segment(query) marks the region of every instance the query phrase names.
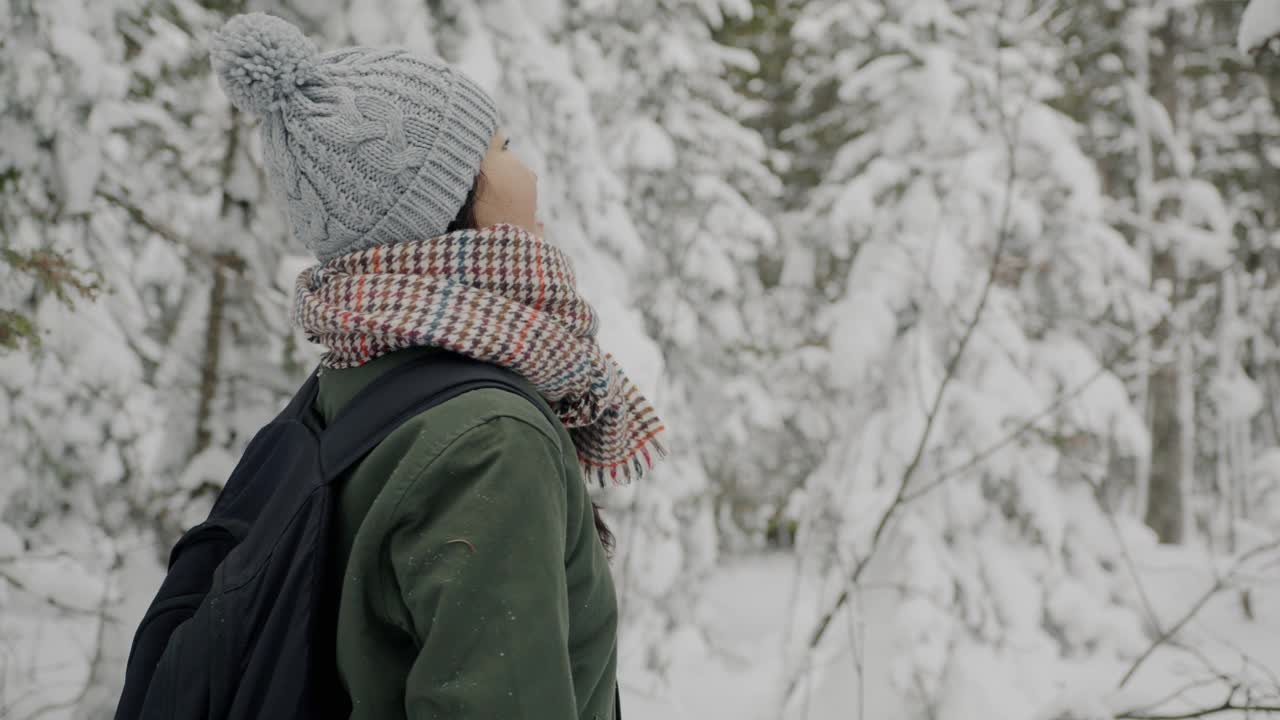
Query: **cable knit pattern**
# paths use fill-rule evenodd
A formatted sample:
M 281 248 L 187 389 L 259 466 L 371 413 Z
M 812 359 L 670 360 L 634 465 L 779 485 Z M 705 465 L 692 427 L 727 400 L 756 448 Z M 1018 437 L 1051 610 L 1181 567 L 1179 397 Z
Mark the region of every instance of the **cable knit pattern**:
M 346 48 L 322 54 L 293 24 L 259 12 L 232 17 L 213 37 L 210 60 L 226 94 L 240 110 L 262 117 L 263 158 L 272 191 L 284 201 L 292 233 L 322 261 L 353 251 L 444 233 L 466 199 L 498 125 L 495 104 L 472 80 L 440 59 L 415 55 L 403 49 Z
M 549 402 L 571 433 L 585 477 L 604 483 L 606 477 L 620 483 L 640 476 L 666 453 L 658 439 L 664 429 L 657 414 L 609 354 L 603 353 L 596 342 L 597 315 L 578 291 L 569 259 L 558 249 L 524 230 L 508 224 L 477 230 L 463 230 L 430 239 L 404 242 L 345 255 L 304 271 L 297 280 L 294 317 L 309 339 L 329 348 L 321 363 L 330 368 L 353 367 L 398 349 L 417 346 L 438 347 L 511 369 L 529 380 Z

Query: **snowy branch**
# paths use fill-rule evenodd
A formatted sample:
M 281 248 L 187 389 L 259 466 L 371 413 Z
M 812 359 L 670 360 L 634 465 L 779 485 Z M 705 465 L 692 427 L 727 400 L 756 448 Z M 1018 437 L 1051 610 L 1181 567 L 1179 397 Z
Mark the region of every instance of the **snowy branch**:
M 91 694 L 104 691 L 102 672 L 108 650 L 106 635 L 107 623 L 112 621 L 109 611 L 112 604 L 110 584 L 104 584 L 93 608 L 76 607 L 63 602 L 51 595 L 38 593 L 12 574 L 0 567 L 0 579 L 18 590 L 37 597 L 41 601 L 65 614 L 94 618 L 92 641 L 85 660 L 88 668 L 87 675 L 74 695 L 61 700 L 52 700 L 23 712 L 24 720 L 35 720 L 74 708 L 85 709 Z M 26 699 L 37 697 L 48 690 L 37 685 L 33 689 L 5 702 L 0 693 L 0 717 L 11 717 Z M 118 551 L 113 550 L 110 568 L 112 572 L 118 570 L 122 562 L 122 557 Z M 99 505 L 96 530 L 107 536 L 107 530 Z M 4 670 L 0 666 L 0 680 Z
M 199 254 L 198 250 L 190 247 L 177 231 L 161 222 L 152 218 L 135 203 L 126 198 L 121 194 L 101 188 L 97 191 L 99 196 L 123 210 L 136 223 L 147 230 L 184 249 Z
M 213 253 L 193 245 L 184 238 L 181 233 L 159 220 L 152 217 L 137 204 L 121 193 L 99 188 L 97 195 L 124 211 L 134 223 L 180 248 L 191 256 L 199 259 L 207 265 L 216 269 L 227 267 L 238 272 L 244 270 L 244 261 L 236 255 L 229 253 Z M 191 258 L 186 258 L 189 265 Z
M 1241 19 L 1237 39 L 1237 48 L 1243 54 L 1249 55 L 1257 59 L 1264 54 L 1280 55 L 1280 3 L 1276 0 L 1251 0 Z
M 96 608 L 90 609 L 69 605 L 51 596 L 40 594 L 37 598 L 51 607 L 62 612 L 74 615 L 91 616 L 99 614 L 100 609 Z M 27 584 L 11 573 L 0 567 L 0 579 L 18 590 L 29 594 L 36 595 L 27 585 Z

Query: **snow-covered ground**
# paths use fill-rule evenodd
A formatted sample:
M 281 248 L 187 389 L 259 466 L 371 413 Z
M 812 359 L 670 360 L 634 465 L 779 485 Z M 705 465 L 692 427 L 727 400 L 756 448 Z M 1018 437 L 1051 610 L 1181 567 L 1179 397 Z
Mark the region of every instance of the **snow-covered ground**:
M 1038 3 L 842 0 L 754 3 L 745 0 L 595 1 L 256 0 L 251 6 L 303 20 L 321 47 L 399 45 L 446 54 L 493 92 L 518 153 L 540 176 L 538 210 L 602 317 L 598 335 L 672 428 L 671 458 L 651 483 L 605 491 L 627 562 L 618 562 L 624 625 L 620 672 L 629 720 L 1088 720 L 1192 714 L 1222 705 L 1230 682 L 1250 685 L 1231 704 L 1279 704 L 1280 638 L 1280 552 L 1258 557 L 1231 586 L 1197 604 L 1235 561 L 1196 548 L 1247 521 L 1268 525 L 1241 547 L 1276 538 L 1280 520 L 1280 414 L 1272 411 L 1280 364 L 1274 167 L 1280 162 L 1276 93 L 1231 46 L 1280 52 L 1280 1 Z M 305 265 L 261 174 L 262 142 L 209 76 L 208 38 L 235 4 L 181 0 L 42 0 L 7 4 L 0 25 L 0 428 L 0 720 L 87 720 L 114 706 L 131 634 L 160 580 L 162 560 L 149 538 L 197 523 L 247 440 L 320 354 L 289 322 L 293 280 Z M 1135 520 L 1122 555 L 1106 509 L 1141 517 L 1151 498 L 1173 498 L 1187 548 L 1158 548 Z M 43 248 L 101 274 L 102 293 L 71 308 L 39 286 L 62 273 Z M 815 650 L 809 639 L 848 575 L 829 549 L 861 550 L 885 540 Z M 767 523 L 788 519 L 821 550 L 743 554 Z M 5 352 L 6 331 L 32 322 L 40 352 Z M 1165 414 L 1176 415 L 1177 433 L 1153 432 Z M 1231 720 L 1265 716 L 1226 710 L 1203 716 Z M 1154 643 L 1176 625 L 1176 642 Z
M 788 625 L 809 627 L 803 608 L 813 607 L 813 588 L 797 587 L 796 558 L 787 553 L 738 558 L 722 565 L 709 580 L 699 606 L 706 633 L 685 632 L 672 639 L 676 658 L 666 684 L 637 682 L 624 663 L 621 679 L 628 720 L 692 720 L 704 718 L 732 718 L 743 720 L 847 720 L 854 718 L 885 720 L 906 716 L 902 693 L 893 686 L 891 668 L 895 603 L 892 591 L 863 593 L 859 639 L 864 643 L 862 680 L 848 651 L 828 659 L 824 672 L 809 673 L 817 682 L 801 685 L 785 711 L 779 705 L 787 670 L 784 661 Z M 991 651 L 976 647 L 967 650 L 963 670 L 953 673 L 938 704 L 940 720 L 1087 720 L 1110 718 L 1128 711 L 1169 715 L 1221 705 L 1228 687 L 1213 679 L 1216 671 L 1257 676 L 1280 672 L 1280 572 L 1273 552 L 1270 570 L 1257 568 L 1248 579 L 1253 620 L 1245 618 L 1240 591 L 1216 593 L 1179 633 L 1181 649 L 1163 643 L 1142 665 L 1122 691 L 1115 689 L 1136 658 L 1112 661 L 1060 659 L 1026 665 L 1020 671 L 1042 677 L 1012 678 Z M 1190 550 L 1151 546 L 1134 557 L 1146 592 L 1162 629 L 1174 626 L 1215 583 L 1215 565 L 1222 572 L 1230 564 Z M 1258 713 L 1226 712 L 1212 715 L 1227 720 L 1266 717 Z M 1181 697 L 1151 705 L 1193 685 Z M 859 711 L 859 687 L 867 700 Z M 1027 691 L 1036 686 L 1057 690 Z
M 865 587 L 857 604 L 835 621 L 833 640 L 820 654 L 788 653 L 787 648 L 804 647 L 821 598 L 830 596 L 805 579 L 807 569 L 792 552 L 771 552 L 727 559 L 707 578 L 687 623 L 662 644 L 670 661 L 662 678 L 643 669 L 644 659 L 626 651 L 646 644 L 624 635 L 620 674 L 627 720 L 690 720 L 710 718 L 745 720 L 884 720 L 913 717 L 911 692 L 897 678 L 903 635 L 899 590 Z M 1110 659 L 1097 655 L 1066 659 L 1039 649 L 956 645 L 937 704 L 937 720 L 1109 720 L 1127 712 L 1171 716 L 1221 705 L 1229 690 L 1216 673 L 1274 688 L 1280 671 L 1280 557 L 1274 549 L 1232 573 L 1236 561 L 1191 549 L 1150 546 L 1133 550 L 1146 596 L 1162 630 L 1173 629 L 1221 578 L 1234 588 L 1213 594 L 1181 627 L 1176 642 L 1160 644 L 1122 689 L 1116 689 L 1137 656 Z M 10 641 L 1 654 L 10 668 L 37 668 L 41 693 L 8 705 L 12 717 L 29 717 L 41 707 L 53 707 L 41 717 L 70 718 L 96 702 L 111 704 L 115 698 L 80 698 L 92 668 L 89 661 L 99 627 L 96 616 L 76 612 L 94 607 L 103 588 L 63 562 L 52 562 L 23 576 L 29 590 L 47 587 L 49 597 L 85 596 L 85 608 L 68 607 L 55 618 L 45 608 L 9 604 L 0 619 L 0 633 Z M 148 557 L 126 552 L 119 597 L 127 602 L 113 611 L 123 626 L 133 627 L 160 575 Z M 788 705 L 781 704 L 786 681 L 794 675 L 802 678 Z M 1229 720 L 1270 717 L 1261 713 L 1221 712 L 1211 717 Z M 111 673 L 125 658 L 100 658 L 97 672 Z M 127 648 L 127 637 L 103 637 L 104 648 Z M 118 686 L 118 679 L 98 677 L 97 688 Z M 1254 703 L 1275 705 L 1280 698 L 1253 698 Z M 1248 618 L 1240 587 L 1248 587 Z M 1239 705 L 1251 700 L 1242 692 L 1234 700 Z

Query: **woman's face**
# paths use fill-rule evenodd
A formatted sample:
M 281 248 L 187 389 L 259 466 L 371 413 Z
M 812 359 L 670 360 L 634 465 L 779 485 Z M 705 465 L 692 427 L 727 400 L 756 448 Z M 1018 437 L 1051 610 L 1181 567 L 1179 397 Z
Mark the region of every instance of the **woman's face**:
M 477 225 L 483 227 L 504 223 L 514 225 L 539 235 L 543 234 L 542 224 L 537 220 L 537 176 L 515 155 L 510 146 L 510 139 L 500 130 L 495 133 L 481 167 L 482 178 L 476 198 L 474 212 Z

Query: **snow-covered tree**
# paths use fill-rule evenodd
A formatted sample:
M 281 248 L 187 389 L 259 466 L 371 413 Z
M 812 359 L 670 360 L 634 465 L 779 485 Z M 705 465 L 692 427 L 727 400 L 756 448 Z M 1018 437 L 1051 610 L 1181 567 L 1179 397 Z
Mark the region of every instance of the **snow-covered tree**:
M 1276 169 L 1266 149 L 1276 138 L 1276 105 L 1266 97 L 1266 82 L 1230 46 L 1244 7 L 1233 4 L 1190 5 L 1156 1 L 1123 3 L 1081 3 L 1065 25 L 1067 92 L 1057 104 L 1086 127 L 1083 146 L 1102 171 L 1110 218 L 1138 250 L 1153 276 L 1153 288 L 1170 306 L 1169 320 L 1141 344 L 1126 377 L 1154 432 L 1149 494 L 1145 468 L 1138 468 L 1134 508 L 1168 541 L 1207 539 L 1234 545 L 1237 521 L 1247 519 L 1249 500 L 1264 491 L 1251 473 L 1257 449 L 1275 445 L 1275 416 L 1263 401 L 1277 387 L 1269 336 L 1275 329 L 1269 277 L 1275 262 L 1267 228 L 1275 223 Z M 1255 30 L 1266 24 L 1246 19 Z
M 1249 54 L 1269 49 L 1265 47 L 1275 38 L 1280 35 L 1280 6 L 1271 0 L 1250 0 L 1238 24 L 1237 45 L 1241 54 Z
M 254 122 L 235 114 L 210 75 L 205 39 L 232 13 L 265 9 L 298 23 L 321 44 L 403 45 L 455 61 L 495 95 L 514 148 L 537 171 L 548 238 L 570 252 L 585 293 L 602 313 L 601 339 L 649 394 L 672 429 L 672 459 L 641 485 L 599 493 L 622 546 L 614 565 L 623 609 L 623 695 L 671 696 L 690 667 L 746 666 L 758 717 L 880 717 L 1008 720 L 1113 717 L 1153 699 L 1145 686 L 1119 705 L 1093 685 L 1075 693 L 1057 681 L 1086 673 L 1130 691 L 1156 672 L 1244 655 L 1200 653 L 1206 641 L 1140 582 L 1140 558 L 1183 549 L 1155 548 L 1155 534 L 1229 555 L 1202 561 L 1207 601 L 1262 572 L 1280 513 L 1280 415 L 1267 400 L 1280 392 L 1280 258 L 1273 235 L 1280 221 L 1280 107 L 1273 2 L 1193 4 L 1182 0 L 661 0 L 652 3 L 491 0 L 44 0 L 10 4 L 0 23 L 0 456 L 9 472 L 0 483 L 0 717 L 95 717 L 112 706 L 129 638 L 177 531 L 200 518 L 247 439 L 294 388 L 318 355 L 287 324 L 291 285 L 305 258 L 264 189 Z M 796 530 L 795 544 L 735 602 L 745 611 L 780 586 L 793 600 L 765 632 L 787 633 L 784 659 L 738 655 L 754 639 L 717 636 L 703 581 Z M 1266 596 L 1239 592 L 1228 603 L 1246 630 L 1267 619 Z M 1201 674 L 1227 677 L 1257 698 L 1266 673 L 1217 665 Z M 1185 713 L 1221 683 L 1165 704 Z M 1043 702 L 1063 690 L 1084 700 L 1046 709 Z
M 826 407 L 837 428 L 829 454 L 792 505 L 801 522 L 800 550 L 824 583 L 814 624 L 796 635 L 793 687 L 847 687 L 846 698 L 864 705 L 891 686 L 919 718 L 950 704 L 953 717 L 982 717 L 981 697 L 977 683 L 1029 717 L 1048 688 L 1027 686 L 1011 695 L 1003 680 L 1030 662 L 1051 666 L 1062 653 L 1137 653 L 1143 640 L 1137 600 L 1120 568 L 1120 543 L 1107 521 L 1106 484 L 1114 465 L 1133 464 L 1148 452 L 1148 433 L 1115 368 L 1138 328 L 1152 328 L 1162 311 L 1146 290 L 1147 271 L 1137 253 L 1107 221 L 1100 177 L 1079 143 L 1080 127 L 1049 104 L 1063 91 L 1054 75 L 1064 51 L 1052 31 L 1053 4 L 974 2 L 807 3 L 794 25 L 802 102 L 838 98 L 840 106 L 808 114 L 842 137 L 803 217 L 802 247 L 849 270 L 831 282 L 827 269 L 804 259 L 807 271 L 840 297 L 817 317 L 830 348 L 823 381 L 833 388 Z M 860 663 L 857 612 L 886 593 L 897 600 L 892 658 Z M 854 653 L 859 683 L 848 681 L 847 653 Z
M 776 231 L 765 209 L 781 188 L 766 163 L 766 147 L 760 135 L 741 122 L 746 101 L 726 79 L 732 69 L 756 69 L 752 54 L 717 43 L 714 32 L 727 18 L 751 13 L 750 3 L 673 1 L 648 4 L 609 2 L 580 7 L 569 13 L 570 41 L 600 118 L 609 163 L 626 184 L 628 207 L 645 246 L 654 254 L 636 279 L 647 327 L 662 347 L 677 404 L 694 412 L 681 418 L 678 442 L 695 454 L 731 525 L 745 521 L 736 504 L 748 505 L 769 493 L 784 456 L 774 442 L 756 442 L 779 434 L 781 417 L 768 368 L 778 343 L 771 308 L 767 305 L 759 265 L 776 246 Z M 617 76 L 598 68 L 620 68 Z
M 319 354 L 288 327 L 289 288 L 305 257 L 289 238 L 260 176 L 255 126 L 233 112 L 210 73 L 205 39 L 230 13 L 261 9 L 288 17 L 327 44 L 403 45 L 454 60 L 494 93 L 516 150 L 541 173 L 541 209 L 552 240 L 571 252 L 585 291 L 602 313 L 602 341 L 644 386 L 655 387 L 663 370 L 663 356 L 646 335 L 626 269 L 645 264 L 651 250 L 630 219 L 627 188 L 607 160 L 588 88 L 564 39 L 566 15 L 557 4 L 366 1 L 332 4 L 277 2 L 202 4 L 189 0 L 96 3 L 62 0 L 25 7 L 8 20 L 0 84 L 6 88 L 3 185 L 4 249 L 23 259 L 54 251 L 101 277 L 101 298 L 69 307 L 54 294 L 36 294 L 35 278 L 18 276 L 4 300 L 44 331 L 41 351 L 5 354 L 1 406 L 13 425 L 0 450 L 18 469 L 13 483 L 0 486 L 0 579 L 5 610 L 0 715 L 25 718 L 52 702 L 65 712 L 113 703 L 128 639 L 161 569 L 160 561 L 178 531 L 201 518 L 244 444 L 299 381 Z M 699 462 L 677 460 L 641 494 L 611 490 L 602 497 L 634 557 L 625 558 L 636 578 L 658 579 L 639 567 L 655 558 L 674 574 L 691 538 L 675 531 L 668 490 L 699 476 Z M 97 642 L 35 641 L 50 630 Z M 38 669 L 51 662 L 66 664 L 59 676 Z M 634 497 L 645 497 L 644 512 L 625 510 Z M 699 539 L 714 549 L 709 522 Z
M 101 291 L 95 302 L 66 303 L 19 275 L 4 283 L 4 308 L 33 318 L 40 345 L 1 356 L 0 389 L 7 428 L 0 450 L 10 471 L 0 493 L 0 529 L 6 540 L 0 559 L 7 596 L 1 706 L 6 717 L 36 716 L 44 708 L 111 704 L 140 599 L 130 578 L 141 571 L 150 587 L 174 533 L 200 519 L 251 431 L 264 420 L 299 372 L 288 324 L 288 295 L 275 273 L 285 246 L 283 228 L 274 213 L 261 214 L 262 185 L 251 159 L 255 141 L 221 95 L 209 73 L 204 38 L 222 16 L 190 0 L 92 3 L 60 0 L 11 6 L 2 49 L 4 191 L 0 198 L 7 257 L 60 258 L 92 274 Z

